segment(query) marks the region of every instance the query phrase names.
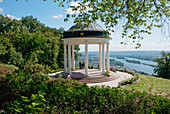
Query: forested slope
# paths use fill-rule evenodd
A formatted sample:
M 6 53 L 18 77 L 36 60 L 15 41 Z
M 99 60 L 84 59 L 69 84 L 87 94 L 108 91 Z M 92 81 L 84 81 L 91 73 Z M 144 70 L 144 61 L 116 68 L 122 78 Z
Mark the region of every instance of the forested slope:
M 64 30 L 63 28 L 58 29 L 52 28 L 46 26 L 40 22 L 35 17 L 31 16 L 22 17 L 21 20 L 11 19 L 4 15 L 0 15 L 0 62 L 8 64 L 12 64 L 16 66 L 21 68 L 25 66 L 25 64 L 39 64 L 42 66 L 47 66 L 53 69 L 62 68 L 63 68 L 63 43 L 61 39 L 62 38 L 62 34 Z M 76 49 L 79 50 L 79 47 L 76 46 Z

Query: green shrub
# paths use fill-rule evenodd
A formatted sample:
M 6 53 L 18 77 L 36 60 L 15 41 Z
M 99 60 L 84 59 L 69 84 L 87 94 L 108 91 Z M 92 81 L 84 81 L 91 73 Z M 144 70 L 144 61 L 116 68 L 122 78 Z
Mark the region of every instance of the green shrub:
M 18 69 L 19 68 L 13 65 L 11 65 L 0 63 L 0 76 L 2 76 L 8 73 L 12 73 L 13 71 Z
M 9 50 L 8 55 L 9 57 L 8 64 L 12 64 L 16 66 L 21 68 L 22 67 L 24 63 L 24 59 L 22 57 L 22 53 L 20 52 L 16 52 L 15 48 L 11 47 Z
M 40 87 L 43 86 L 45 83 L 44 82 L 49 80 L 50 78 L 49 76 L 45 76 L 41 74 L 31 74 L 30 72 L 26 72 L 17 70 L 11 74 L 7 74 L 6 77 L 8 84 L 8 85 L 12 90 L 12 92 L 16 93 L 18 95 L 32 95 L 29 93 L 36 93 L 37 90 L 42 88 Z
M 118 88 L 114 88 L 106 87 L 102 86 L 101 88 L 96 86 L 89 87 L 85 84 L 80 83 L 77 81 L 68 79 L 58 78 L 54 79 L 50 79 L 46 76 L 42 75 L 33 75 L 23 72 L 19 71 L 7 75 L 6 78 L 7 86 L 11 89 L 9 89 L 12 94 L 18 96 L 13 99 L 9 101 L 9 100 L 4 103 L 1 102 L 3 105 L 0 110 L 9 113 L 15 113 L 19 111 L 31 113 L 38 113 L 42 112 L 47 113 L 170 113 L 169 109 L 170 105 L 170 100 L 166 98 L 159 96 L 153 95 L 146 92 L 142 92 L 134 90 L 127 90 Z M 5 98 L 8 99 L 9 95 Z M 34 112 L 28 112 L 32 110 Z M 34 99 L 31 97 L 34 96 Z M 15 96 L 10 96 L 13 97 Z
M 48 71 L 48 73 L 53 73 L 61 71 L 63 71 L 65 70 L 60 68 L 55 70 L 53 69 Z
M 124 85 L 131 84 L 139 79 L 139 75 L 137 74 L 135 75 L 133 75 L 135 76 L 130 79 L 125 80 L 120 83 L 120 85 Z
M 20 96 L 20 98 L 15 100 L 15 101 L 8 103 L 7 104 L 7 108 L 6 113 L 33 113 L 44 112 L 47 108 L 46 100 L 45 99 L 43 95 L 41 94 L 32 94 L 30 98 L 24 96 Z
M 77 65 L 75 65 L 75 69 L 79 69 L 81 68 Z
M 24 67 L 24 71 L 27 72 L 31 73 L 32 74 L 43 74 L 45 71 L 44 66 L 40 64 L 38 64 L 37 54 L 36 53 L 32 53 L 32 54 L 29 60 L 25 63 Z
M 104 75 L 109 77 L 110 75 L 110 71 L 106 70 L 108 71 L 104 72 Z
M 43 68 L 45 68 L 45 74 L 47 74 L 51 72 L 51 67 L 47 65 Z
M 118 68 L 115 68 L 116 71 L 118 71 Z
M 135 75 L 135 72 L 133 71 L 129 71 L 126 69 L 119 69 L 115 68 L 116 71 L 125 72 L 129 73 L 130 74 Z

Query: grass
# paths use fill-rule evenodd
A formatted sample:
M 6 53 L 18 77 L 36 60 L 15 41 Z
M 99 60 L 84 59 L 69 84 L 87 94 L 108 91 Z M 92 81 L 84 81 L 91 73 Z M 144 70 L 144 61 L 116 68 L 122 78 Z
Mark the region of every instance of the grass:
M 152 93 L 153 94 L 161 95 L 166 97 L 170 99 L 170 80 L 162 78 L 155 77 L 151 76 L 143 75 L 139 75 L 140 79 L 140 82 L 137 84 L 130 85 L 126 86 L 122 86 L 122 88 L 128 89 L 131 90 L 129 89 L 134 89 L 142 91 L 147 91 Z
M 9 72 L 10 73 L 16 69 L 17 69 L 19 68 L 13 65 L 11 65 L 0 63 L 0 76 L 5 74 Z

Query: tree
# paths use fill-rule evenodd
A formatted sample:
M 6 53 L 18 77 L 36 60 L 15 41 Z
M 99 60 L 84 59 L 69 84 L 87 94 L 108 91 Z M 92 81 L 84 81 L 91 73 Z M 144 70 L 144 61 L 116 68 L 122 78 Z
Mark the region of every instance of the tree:
M 9 61 L 8 59 L 8 64 L 12 64 L 16 66 L 21 68 L 24 62 L 24 59 L 22 57 L 22 53 L 20 52 L 16 52 L 15 48 L 11 47 L 9 50 L 8 55 Z
M 140 48 L 141 45 L 139 41 L 143 39 L 143 34 L 151 34 L 151 31 L 153 27 L 157 27 L 162 29 L 161 30 L 163 34 L 166 38 L 170 37 L 170 29 L 165 29 L 166 27 L 169 28 L 170 26 L 169 24 L 170 20 L 170 1 L 168 0 L 81 0 L 83 1 L 79 2 L 79 6 L 69 6 L 71 7 L 73 11 L 79 11 L 79 13 L 75 13 L 71 15 L 69 13 L 66 17 L 65 21 L 69 21 L 67 20 L 71 17 L 75 18 L 74 19 L 74 23 L 81 24 L 79 23 L 83 21 L 87 22 L 87 27 L 90 22 L 94 22 L 97 20 L 99 20 L 104 23 L 108 31 L 113 31 L 114 33 L 114 27 L 118 25 L 121 25 L 123 29 L 122 36 L 122 38 L 127 38 L 132 39 L 132 41 L 136 43 L 136 48 Z M 60 6 L 64 7 L 63 1 L 65 1 L 66 0 L 62 0 L 59 5 Z M 121 42 L 121 44 L 126 44 L 126 42 Z M 66 1 L 70 3 L 70 0 Z M 79 1 L 77 0 L 71 0 L 74 1 Z M 53 1 L 56 2 L 56 0 Z
M 30 33 L 34 32 L 38 30 L 39 30 L 39 29 L 44 27 L 44 24 L 40 23 L 37 19 L 38 18 L 33 18 L 33 16 L 25 16 L 27 17 L 22 17 L 21 21 L 23 25 L 24 25 L 29 29 Z
M 156 61 L 158 66 L 154 69 L 155 74 L 156 72 L 158 76 L 161 77 L 170 79 L 170 53 L 167 53 L 163 51 L 161 53 L 162 56 L 160 58 L 156 58 L 155 61 L 155 63 Z
M 62 68 L 64 67 L 64 49 L 63 42 L 61 39 L 63 35 L 61 34 L 64 32 L 64 28 L 57 29 L 48 27 L 43 24 L 37 20 L 37 19 L 32 16 L 28 16 L 24 17 L 20 20 L 11 19 L 5 15 L 0 15 L 0 62 L 16 65 L 16 66 L 21 67 L 28 63 L 27 61 L 30 61 L 31 57 L 36 55 L 37 60 L 36 64 L 39 64 L 44 66 L 48 65 L 49 67 L 53 69 Z M 76 57 L 80 54 L 77 52 L 81 49 L 78 49 L 80 48 L 75 46 L 75 51 L 76 51 L 75 55 Z

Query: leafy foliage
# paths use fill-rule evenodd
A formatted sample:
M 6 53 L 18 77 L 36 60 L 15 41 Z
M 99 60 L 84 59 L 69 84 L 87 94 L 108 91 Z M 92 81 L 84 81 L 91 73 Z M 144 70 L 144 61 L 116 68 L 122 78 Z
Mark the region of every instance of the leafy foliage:
M 119 69 L 115 68 L 116 71 L 125 72 L 126 72 L 133 75 L 134 77 L 135 73 L 134 71 L 130 71 L 126 69 Z
M 66 17 L 65 22 L 66 20 L 67 22 L 70 17 L 74 18 L 74 23 L 81 24 L 82 21 L 87 22 L 87 27 L 90 22 L 94 22 L 98 20 L 99 20 L 104 23 L 108 31 L 113 31 L 114 33 L 115 26 L 120 25 L 122 26 L 123 30 L 122 34 L 122 38 L 127 38 L 132 39 L 132 41 L 136 43 L 136 48 L 138 48 L 141 46 L 140 42 L 143 38 L 143 34 L 151 34 L 151 31 L 153 27 L 161 28 L 162 32 L 163 32 L 165 37 L 169 37 L 168 35 L 166 36 L 164 26 L 168 26 L 169 28 L 169 20 L 170 14 L 169 9 L 170 1 L 168 0 L 158 0 L 160 1 L 154 0 L 92 0 L 94 1 L 88 0 L 82 0 L 79 4 L 78 6 L 70 6 L 70 9 L 71 7 L 73 11 L 79 11 L 79 13 L 75 13 L 71 15 L 69 13 Z M 121 44 L 126 44 L 126 42 L 121 42 Z M 79 0 L 75 0 L 73 1 L 77 1 Z
M 138 80 L 139 78 L 139 74 L 135 74 L 134 77 L 133 77 L 130 79 L 125 80 L 120 83 L 120 85 L 124 85 L 131 84 Z
M 22 53 L 21 52 L 17 52 L 16 53 L 15 48 L 11 47 L 8 52 L 9 57 L 8 64 L 13 64 L 13 65 L 21 67 L 23 65 L 24 61 L 24 59 L 22 57 Z
M 109 77 L 110 75 L 110 71 L 106 71 L 105 73 L 104 71 L 104 75 Z
M 28 113 L 43 112 L 46 108 L 46 100 L 45 100 L 43 95 L 41 94 L 32 94 L 30 98 L 29 100 L 29 98 L 24 96 L 20 96 L 20 98 L 10 103 L 6 103 L 8 104 L 7 110 L 11 113 L 23 113 L 27 112 Z
M 142 92 L 134 90 L 129 91 L 124 89 L 105 87 L 104 86 L 100 88 L 96 86 L 90 87 L 89 88 L 86 84 L 82 84 L 76 81 L 67 79 L 59 78 L 55 79 L 51 79 L 46 76 L 40 75 L 32 75 L 28 72 L 26 73 L 21 71 L 17 71 L 10 74 L 6 75 L 6 84 L 3 85 L 9 88 L 5 91 L 9 94 L 3 94 L 3 100 L 1 106 L 1 112 L 11 113 L 11 112 L 15 113 L 19 112 L 36 113 L 44 112 L 45 113 L 169 113 L 170 100 L 162 97 L 153 95 L 146 92 Z M 7 96 L 10 95 L 10 98 Z
M 36 65 L 37 64 L 39 64 L 43 66 L 49 65 L 48 66 L 53 69 L 63 68 L 64 66 L 63 67 L 64 59 L 63 61 L 64 56 L 63 41 L 61 40 L 64 29 L 62 28 L 58 29 L 47 27 L 32 16 L 29 16 L 23 17 L 19 20 L 11 19 L 5 15 L 0 15 L 0 61 L 7 64 L 12 64 L 17 66 L 21 68 L 23 68 L 26 63 L 33 57 L 37 59 Z M 78 59 L 79 54 L 78 53 L 79 49 L 80 50 L 79 46 L 75 46 L 75 55 Z
M 167 53 L 163 51 L 161 53 L 162 56 L 160 58 L 156 58 L 155 61 L 155 63 L 156 61 L 158 65 L 154 70 L 154 72 L 157 73 L 158 77 L 166 78 L 170 79 L 170 53 Z

